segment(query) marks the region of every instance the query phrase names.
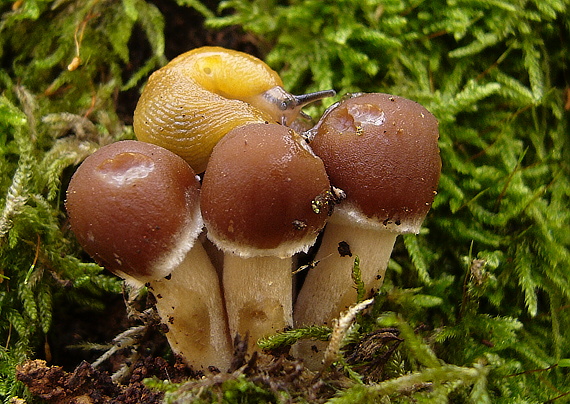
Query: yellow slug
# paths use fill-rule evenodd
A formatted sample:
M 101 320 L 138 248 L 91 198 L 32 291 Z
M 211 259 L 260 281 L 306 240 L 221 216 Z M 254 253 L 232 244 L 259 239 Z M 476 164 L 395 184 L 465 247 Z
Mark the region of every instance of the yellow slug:
M 216 143 L 233 128 L 252 123 L 275 122 L 288 125 L 301 113 L 301 108 L 308 103 L 335 94 L 332 90 L 297 96 L 288 93 L 284 90 L 282 81 L 276 72 L 259 59 L 244 53 L 219 47 L 201 47 L 180 55 L 151 75 L 137 105 L 134 116 L 134 129 L 137 139 L 164 147 L 184 158 L 198 174 L 204 171 L 211 152 Z

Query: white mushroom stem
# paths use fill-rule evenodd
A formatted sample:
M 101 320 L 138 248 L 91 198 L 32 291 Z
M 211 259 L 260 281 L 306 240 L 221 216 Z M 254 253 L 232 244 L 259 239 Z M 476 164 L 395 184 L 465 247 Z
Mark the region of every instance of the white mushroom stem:
M 221 290 L 218 275 L 201 243 L 196 241 L 182 262 L 172 272 L 167 278 L 155 281 L 151 281 L 149 286 L 157 301 L 156 306 L 163 323 L 168 326 L 167 337 L 171 347 L 175 353 L 180 354 L 193 369 L 206 371 L 208 366 L 214 366 L 223 372 L 229 368 L 233 351 L 228 331 Z
M 316 325 L 331 325 L 331 320 L 338 317 L 341 312 L 357 302 L 357 292 L 352 277 L 352 273 L 355 257 L 359 256 L 361 276 L 367 292 L 365 297 L 369 297 L 382 285 L 387 265 L 398 233 L 382 229 L 369 229 L 356 226 L 328 222 L 321 245 L 314 261 L 319 261 L 315 268 L 310 270 L 300 291 L 295 307 L 295 320 L 296 326 Z M 341 256 L 338 249 L 340 242 L 346 242 L 350 248 L 352 256 Z
M 230 333 L 233 339 L 237 333 L 242 337 L 249 335 L 249 353 L 257 349 L 256 343 L 259 339 L 273 334 L 293 325 L 292 310 L 292 259 L 270 256 L 243 258 L 233 253 L 226 253 L 224 257 L 223 286 Z
M 367 291 L 365 298 L 371 297 L 382 285 L 387 265 L 398 233 L 381 228 L 368 228 L 353 224 L 341 223 L 335 220 L 330 220 L 325 229 L 322 242 L 314 261 L 320 262 L 309 271 L 295 304 L 294 312 L 295 326 L 300 327 L 314 325 L 327 325 L 332 326 L 332 321 L 357 301 L 357 292 L 352 276 L 354 260 L 357 255 L 360 260 L 361 279 Z M 304 360 L 309 368 L 316 369 L 320 367 L 323 354 L 322 350 L 327 344 L 306 340 L 301 340 L 296 348 L 296 355 Z M 342 256 L 338 249 L 340 242 L 347 242 L 352 256 Z

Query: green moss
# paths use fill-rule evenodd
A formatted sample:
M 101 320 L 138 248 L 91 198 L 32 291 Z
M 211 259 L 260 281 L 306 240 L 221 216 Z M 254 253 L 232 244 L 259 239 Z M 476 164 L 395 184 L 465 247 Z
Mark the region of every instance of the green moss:
M 570 270 L 570 224 L 569 111 L 569 0 L 463 0 L 443 1 L 365 0 L 321 1 L 229 0 L 213 11 L 197 1 L 178 1 L 179 6 L 195 7 L 207 18 L 206 25 L 217 29 L 236 24 L 255 37 L 268 62 L 281 73 L 288 89 L 298 93 L 333 88 L 341 93 L 383 91 L 418 100 L 438 117 L 443 170 L 438 196 L 419 236 L 406 236 L 398 240 L 383 290 L 370 314 L 360 317 L 348 343 L 384 326 L 398 329 L 405 341 L 396 350 L 390 378 L 376 385 L 359 384 L 338 391 L 332 402 L 397 402 L 443 400 L 458 402 L 541 402 L 566 397 L 570 384 L 566 363 L 570 357 Z M 51 329 L 53 308 L 72 303 L 89 310 L 101 309 L 105 293 L 120 293 L 120 283 L 85 258 L 68 231 L 62 206 L 63 191 L 74 166 L 104 143 L 134 137 L 116 97 L 141 86 L 148 74 L 164 63 L 164 18 L 153 3 L 140 0 L 26 0 L 0 4 L 0 300 L 0 396 L 5 400 L 26 394 L 14 378 L 14 367 L 28 357 L 44 357 L 43 344 Z M 224 386 L 224 402 L 272 401 L 277 398 L 246 378 L 238 378 Z M 324 107 L 311 107 L 310 113 L 317 116 Z M 310 330 L 292 336 L 312 335 Z

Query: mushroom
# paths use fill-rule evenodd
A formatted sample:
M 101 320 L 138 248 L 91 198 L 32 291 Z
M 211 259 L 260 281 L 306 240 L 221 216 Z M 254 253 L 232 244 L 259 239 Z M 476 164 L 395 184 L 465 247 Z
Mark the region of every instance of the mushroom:
M 328 206 L 319 202 L 322 196 L 329 192 L 330 186 L 322 161 L 313 154 L 303 138 L 289 128 L 276 124 L 253 124 L 233 129 L 215 146 L 203 178 L 201 206 L 208 238 L 224 252 L 223 287 L 231 337 L 248 335 L 253 341 L 292 326 L 292 256 L 297 252 L 306 251 L 315 241 L 327 218 Z M 250 346 L 250 353 L 257 348 Z
M 101 148 L 83 162 L 72 177 L 67 193 L 66 207 L 72 229 L 83 248 L 100 264 L 132 285 L 147 284 L 156 298 L 157 311 L 168 328 L 167 337 L 174 352 L 180 354 L 194 369 L 203 370 L 210 365 L 226 370 L 229 366 L 231 349 L 218 276 L 197 238 L 203 227 L 199 206 L 200 185 L 192 169 L 183 159 L 161 147 L 139 141 L 121 141 Z
M 361 274 L 369 298 L 382 284 L 384 275 L 397 235 L 403 233 L 417 233 L 434 199 L 440 174 L 441 166 L 438 144 L 438 123 L 435 117 L 420 104 L 404 98 L 387 94 L 374 93 L 370 94 L 356 94 L 330 107 L 310 134 L 312 138 L 311 147 L 324 162 L 332 185 L 346 192 L 346 198 L 335 210 L 326 227 L 321 245 L 315 259 L 319 264 L 309 272 L 301 289 L 294 309 L 296 326 L 328 324 L 357 300 L 357 293 L 351 278 L 355 255 L 359 257 Z M 313 355 L 307 349 L 302 355 Z

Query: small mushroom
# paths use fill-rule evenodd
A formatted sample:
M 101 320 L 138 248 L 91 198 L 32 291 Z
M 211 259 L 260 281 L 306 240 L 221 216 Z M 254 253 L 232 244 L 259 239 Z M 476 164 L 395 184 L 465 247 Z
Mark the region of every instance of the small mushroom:
M 229 367 L 231 349 L 218 276 L 201 245 L 196 239 L 203 227 L 199 206 L 200 185 L 191 167 L 179 157 L 163 148 L 148 143 L 133 141 L 121 141 L 102 148 L 86 159 L 73 176 L 67 192 L 66 206 L 72 230 L 85 250 L 104 267 L 134 285 L 146 283 L 155 296 L 158 312 L 168 328 L 167 337 L 174 352 L 182 355 L 188 364 L 198 370 L 203 370 L 212 365 L 224 370 Z
M 254 342 L 292 325 L 292 257 L 295 253 L 307 250 L 315 241 L 327 218 L 328 209 L 324 206 L 317 214 L 313 208 L 315 198 L 331 189 L 322 161 L 312 153 L 304 140 L 291 129 L 277 124 L 252 124 L 232 130 L 215 146 L 203 178 L 201 208 L 209 239 L 224 252 L 223 287 L 231 337 L 248 335 Z M 250 345 L 250 352 L 256 348 Z
M 441 166 L 438 144 L 438 124 L 436 118 L 420 104 L 404 98 L 386 94 L 374 93 L 370 94 L 357 94 L 334 105 L 326 112 L 312 132 L 311 148 L 324 162 L 332 185 L 346 192 L 346 199 L 336 208 L 325 229 L 321 246 L 315 259 L 319 264 L 309 272 L 301 289 L 294 309 L 296 326 L 328 324 L 348 307 L 356 302 L 357 296 L 351 276 L 355 256 L 359 256 L 361 275 L 369 298 L 382 284 L 385 272 L 397 234 L 417 233 L 434 199 L 440 174 Z M 311 355 L 308 348 L 301 355 Z

